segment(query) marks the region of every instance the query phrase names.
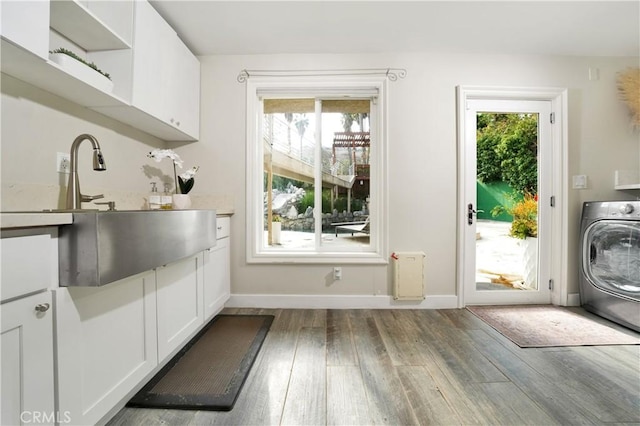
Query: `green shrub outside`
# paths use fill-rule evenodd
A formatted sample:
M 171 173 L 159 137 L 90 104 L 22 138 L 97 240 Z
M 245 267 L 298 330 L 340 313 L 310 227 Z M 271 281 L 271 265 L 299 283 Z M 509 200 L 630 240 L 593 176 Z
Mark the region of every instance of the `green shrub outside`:
M 314 205 L 315 192 L 312 190 L 306 190 L 304 197 L 297 203 L 296 207 L 299 213 L 304 213 L 308 207 L 313 207 Z M 323 190 L 322 195 L 322 213 L 331 213 L 331 194 L 330 190 Z M 347 197 L 339 197 L 334 202 L 334 207 L 338 212 L 347 211 Z M 351 199 L 351 211 L 357 211 L 362 210 L 363 201 L 358 199 Z
M 487 183 L 502 181 L 507 183 L 519 193 L 537 194 L 537 166 L 538 144 L 537 136 L 538 120 L 537 115 L 529 114 L 515 114 L 483 113 L 478 115 L 477 128 L 477 177 L 480 182 Z

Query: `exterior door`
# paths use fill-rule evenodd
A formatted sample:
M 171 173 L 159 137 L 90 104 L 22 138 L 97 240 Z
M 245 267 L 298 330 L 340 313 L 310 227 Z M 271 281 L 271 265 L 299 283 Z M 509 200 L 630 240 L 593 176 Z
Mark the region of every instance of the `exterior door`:
M 550 303 L 551 227 L 551 211 L 547 200 L 551 200 L 552 190 L 551 102 L 530 100 L 483 100 L 466 100 L 464 118 L 464 137 L 461 167 L 465 168 L 461 211 L 465 216 L 464 227 L 461 231 L 462 245 L 461 256 L 464 305 L 481 304 L 505 304 Z M 487 211 L 481 212 L 478 207 L 479 169 L 480 162 L 488 160 L 478 154 L 478 120 L 485 120 L 492 115 L 496 117 L 510 115 L 515 119 L 525 117 L 538 121 L 532 130 L 536 133 L 533 140 L 534 160 L 537 164 L 537 182 L 524 198 L 528 203 L 520 203 L 522 195 L 520 191 L 503 191 L 497 198 L 503 197 L 502 208 L 516 217 L 519 206 L 527 205 L 537 227 L 537 239 L 518 239 L 509 234 L 518 234 L 518 226 L 514 228 L 509 220 L 502 222 L 495 220 Z M 520 155 L 502 141 L 500 147 L 496 147 L 501 156 Z M 507 163 L 499 163 L 496 172 L 501 173 L 500 167 L 506 167 Z M 484 219 L 478 220 L 478 213 L 484 213 Z M 515 157 L 507 161 L 521 161 Z M 501 210 L 493 208 L 495 214 Z

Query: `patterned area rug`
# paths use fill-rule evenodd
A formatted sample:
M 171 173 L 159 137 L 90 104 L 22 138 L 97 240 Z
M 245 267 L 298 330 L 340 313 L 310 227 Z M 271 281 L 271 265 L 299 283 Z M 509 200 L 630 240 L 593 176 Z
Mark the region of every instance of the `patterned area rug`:
M 598 318 L 591 319 L 592 315 L 581 309 L 578 310 L 550 305 L 520 305 L 516 306 L 471 306 L 466 308 L 492 327 L 521 347 L 591 346 L 596 345 L 640 345 L 640 334 L 630 330 L 620 331 L 605 324 L 606 320 Z

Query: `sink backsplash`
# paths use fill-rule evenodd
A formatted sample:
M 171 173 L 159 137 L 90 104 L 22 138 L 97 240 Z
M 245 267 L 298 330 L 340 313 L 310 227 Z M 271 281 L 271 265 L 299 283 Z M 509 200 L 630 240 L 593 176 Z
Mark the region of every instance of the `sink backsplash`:
M 5 212 L 12 211 L 39 211 L 47 209 L 60 209 L 65 207 L 66 186 L 25 183 L 7 183 L 3 182 L 1 186 L 1 199 L 0 210 Z M 83 193 L 96 194 L 104 194 L 104 199 L 97 200 L 98 202 L 115 201 L 117 210 L 147 210 L 147 193 L 115 191 L 102 188 L 82 187 Z M 229 214 L 234 212 L 234 197 L 230 195 L 200 195 L 192 194 L 192 209 L 215 209 L 221 214 Z M 93 203 L 84 203 L 83 208 L 97 208 L 101 210 L 106 210 L 107 206 L 98 204 L 94 207 L 89 207 Z

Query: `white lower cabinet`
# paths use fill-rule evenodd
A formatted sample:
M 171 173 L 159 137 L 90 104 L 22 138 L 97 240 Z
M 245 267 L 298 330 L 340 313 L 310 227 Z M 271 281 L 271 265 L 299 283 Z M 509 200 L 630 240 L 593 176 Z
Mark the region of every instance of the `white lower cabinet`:
M 71 424 L 95 424 L 114 407 L 158 365 L 157 352 L 155 281 L 155 271 L 150 271 L 101 287 L 85 287 L 59 288 L 54 290 L 55 298 L 57 342 L 57 367 L 59 412 L 66 415 Z
M 62 423 L 81 424 L 93 424 L 105 422 L 120 407 L 177 352 L 200 330 L 205 321 L 205 311 L 208 319 L 220 311 L 229 297 L 229 225 L 227 217 L 219 228 L 217 245 L 211 249 L 153 270 L 100 287 L 77 287 L 57 288 L 53 290 L 53 304 L 55 308 L 56 364 L 58 403 L 57 410 Z M 3 372 L 5 371 L 4 334 L 5 326 L 3 309 Z M 3 395 L 3 424 L 15 424 L 10 416 L 5 423 L 4 411 L 5 400 Z M 53 371 L 53 356 L 49 355 L 49 371 Z M 12 384 L 16 379 L 7 375 Z M 10 356 L 6 362 L 15 362 Z M 3 389 L 6 381 L 3 374 Z
M 202 270 L 203 254 L 199 252 L 197 255 L 172 263 L 156 270 L 157 288 L 156 292 L 157 304 L 157 310 L 158 358 L 160 362 L 176 351 L 203 323 L 204 318 L 202 301 L 203 289 L 203 274 Z
M 206 322 L 221 311 L 230 296 L 230 270 L 229 217 L 217 219 L 218 230 L 216 246 L 204 251 L 204 317 Z
M 0 237 L 0 382 L 0 425 L 40 424 L 54 424 L 58 418 L 55 411 L 54 384 L 53 307 L 50 289 L 57 283 L 57 230 L 53 226 L 33 229 L 2 229 Z
M 1 387 L 2 393 L 0 413 L 0 424 L 5 425 L 40 424 L 54 424 L 57 419 L 54 402 L 53 328 L 50 291 L 47 291 L 25 297 L 0 305 L 1 337 L 0 343 L 1 353 Z M 62 415 L 61 420 L 66 419 Z

